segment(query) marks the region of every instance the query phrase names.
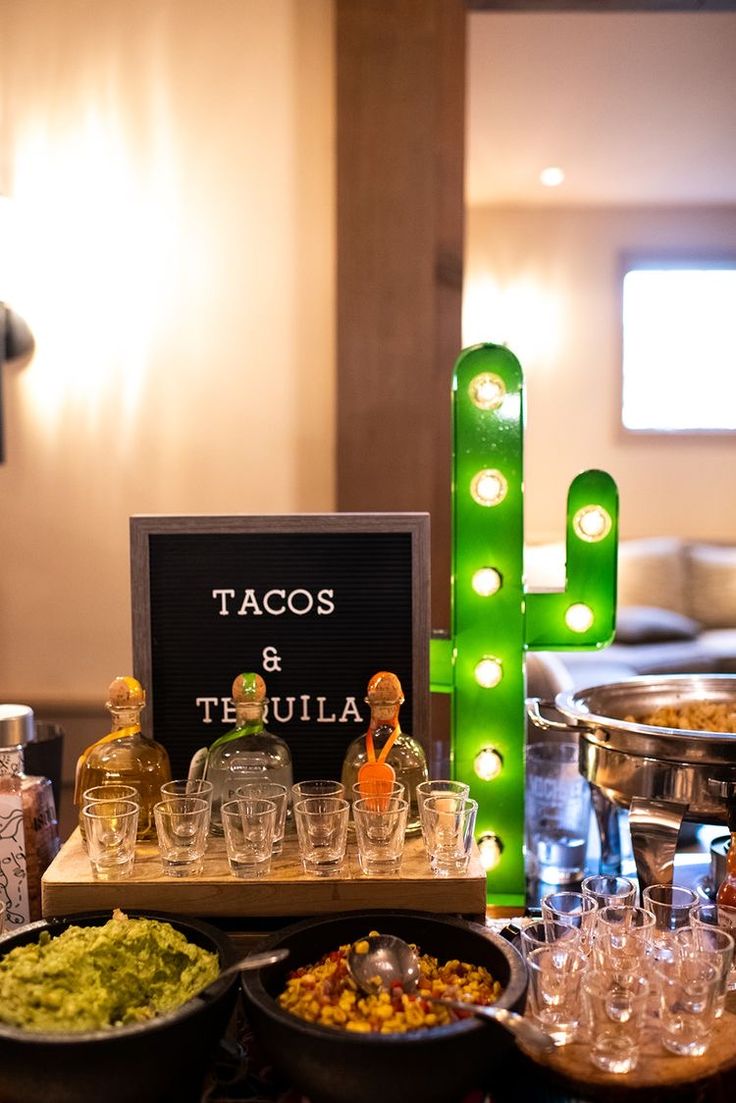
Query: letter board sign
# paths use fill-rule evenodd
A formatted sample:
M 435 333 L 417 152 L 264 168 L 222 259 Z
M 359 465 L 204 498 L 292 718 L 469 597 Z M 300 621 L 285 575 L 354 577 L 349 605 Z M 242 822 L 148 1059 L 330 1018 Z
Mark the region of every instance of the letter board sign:
M 400 713 L 402 728 L 427 744 L 429 721 L 429 518 L 426 513 L 271 516 L 136 516 L 131 518 L 131 552 L 134 672 L 148 693 L 143 727 L 168 749 L 174 776 L 185 777 L 192 754 L 234 726 L 235 714 L 230 695 L 233 677 L 250 669 L 264 675 L 269 701 L 266 727 L 286 740 L 293 756 L 295 779 L 338 777 L 347 745 L 367 728 L 369 712 L 364 700 L 368 679 L 379 670 L 393 670 L 401 680 L 406 700 Z

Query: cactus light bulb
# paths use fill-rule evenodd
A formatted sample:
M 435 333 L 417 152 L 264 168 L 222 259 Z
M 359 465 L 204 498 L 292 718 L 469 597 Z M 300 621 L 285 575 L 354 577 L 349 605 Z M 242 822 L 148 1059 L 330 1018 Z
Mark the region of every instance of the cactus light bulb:
M 483 868 L 487 871 L 494 869 L 499 863 L 504 847 L 503 843 L 499 836 L 493 833 L 485 833 L 478 838 L 478 843 L 479 857 Z
M 483 781 L 490 781 L 497 777 L 501 772 L 503 765 L 503 758 L 495 748 L 491 747 L 484 747 L 476 756 L 474 760 L 474 769 L 477 776 Z
M 601 505 L 589 505 L 578 510 L 573 519 L 573 528 L 577 536 L 584 541 L 591 543 L 604 539 L 612 529 L 612 520 L 610 515 Z
M 583 603 L 577 603 L 570 606 L 565 613 L 565 622 L 570 630 L 579 633 L 583 633 L 589 630 L 594 622 L 594 615 L 592 609 L 587 605 Z
M 469 391 L 471 399 L 477 408 L 487 411 L 497 409 L 503 402 L 506 392 L 506 386 L 501 377 L 493 373 L 485 372 L 474 377 L 469 386 Z
M 493 688 L 498 685 L 501 680 L 503 675 L 502 666 L 499 660 L 491 657 L 485 657 L 475 666 L 475 679 L 480 686 L 488 689 Z
M 498 592 L 501 587 L 502 581 L 500 573 L 494 568 L 488 567 L 478 569 L 473 575 L 472 580 L 472 588 L 480 597 L 488 597 Z
M 487 507 L 497 506 L 505 498 L 508 488 L 507 481 L 500 471 L 493 469 L 483 469 L 475 474 L 471 483 L 471 495 L 478 504 Z

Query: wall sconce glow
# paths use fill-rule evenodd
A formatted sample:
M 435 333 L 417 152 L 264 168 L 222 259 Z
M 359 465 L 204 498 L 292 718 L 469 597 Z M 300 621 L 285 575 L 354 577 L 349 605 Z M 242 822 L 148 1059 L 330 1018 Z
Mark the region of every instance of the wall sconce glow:
M 500 753 L 494 747 L 484 747 L 476 756 L 474 760 L 474 767 L 476 775 L 483 781 L 491 781 L 499 775 L 503 767 L 503 759 Z
M 485 833 L 477 839 L 480 859 L 483 868 L 487 871 L 494 869 L 498 864 L 504 849 L 504 844 L 500 837 L 493 833 Z
M 502 666 L 499 660 L 489 657 L 484 657 L 475 667 L 475 679 L 480 686 L 487 689 L 494 688 L 499 684 L 503 676 Z
M 577 603 L 570 606 L 565 613 L 565 622 L 570 630 L 579 633 L 583 633 L 589 630 L 593 624 L 594 620 L 594 615 L 592 609 L 587 605 L 583 603 Z
M 612 520 L 609 513 L 602 506 L 595 504 L 583 507 L 576 512 L 573 519 L 573 527 L 576 534 L 579 538 L 591 543 L 604 539 L 610 533 L 612 526 Z
M 539 178 L 541 184 L 546 187 L 558 187 L 565 181 L 565 174 L 563 169 L 558 166 L 547 166 L 541 172 Z
M 497 469 L 483 469 L 474 476 L 471 483 L 471 495 L 478 504 L 488 508 L 498 505 L 506 497 L 508 486 L 506 479 Z
M 497 375 L 493 373 L 481 373 L 473 378 L 469 387 L 469 392 L 472 400 L 476 407 L 482 410 L 493 410 L 498 408 L 503 402 L 506 392 L 505 382 Z
M 495 568 L 485 567 L 476 571 L 473 575 L 471 583 L 474 591 L 481 597 L 488 597 L 498 592 L 502 584 L 502 578 L 499 572 Z

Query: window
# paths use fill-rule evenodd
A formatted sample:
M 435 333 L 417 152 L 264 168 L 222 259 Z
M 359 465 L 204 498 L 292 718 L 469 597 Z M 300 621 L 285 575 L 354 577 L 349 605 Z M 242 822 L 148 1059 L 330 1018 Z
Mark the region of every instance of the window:
M 648 262 L 628 263 L 623 280 L 623 391 L 622 414 L 625 429 L 649 432 L 718 432 L 736 429 L 736 259 L 726 261 Z

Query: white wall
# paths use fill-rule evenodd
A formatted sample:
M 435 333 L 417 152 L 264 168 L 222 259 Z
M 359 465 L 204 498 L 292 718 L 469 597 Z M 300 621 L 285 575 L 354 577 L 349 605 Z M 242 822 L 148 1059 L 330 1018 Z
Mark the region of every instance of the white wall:
M 736 437 L 732 434 L 709 437 L 659 437 L 626 435 L 620 427 L 621 347 L 620 318 L 620 254 L 655 251 L 731 251 L 736 254 L 736 207 L 664 208 L 591 208 L 477 207 L 468 211 L 464 344 L 485 340 L 507 343 L 521 360 L 527 385 L 526 476 L 526 534 L 529 542 L 563 539 L 565 498 L 570 481 L 583 468 L 602 467 L 618 482 L 621 499 L 621 535 L 627 537 L 666 534 L 736 542 L 736 508 L 732 491 L 736 477 Z
M 252 513 L 318 511 L 334 509 L 334 289 L 333 14 L 330 0 L 0 0 L 0 91 L 5 108 L 0 138 L 5 187 L 14 196 L 12 238 L 5 246 L 7 301 L 24 316 L 36 336 L 37 350 L 29 366 L 4 368 L 7 463 L 0 470 L 0 701 L 100 703 L 111 678 L 131 667 L 128 520 L 133 513 Z

